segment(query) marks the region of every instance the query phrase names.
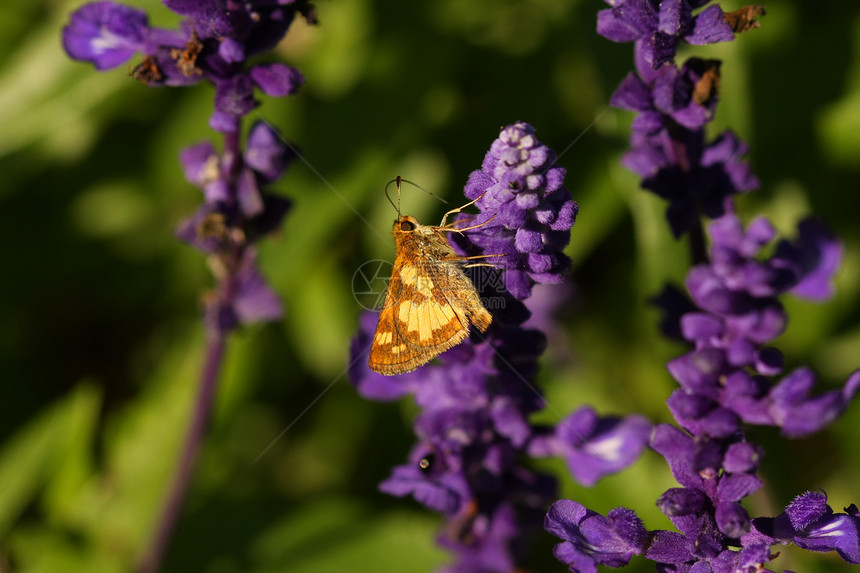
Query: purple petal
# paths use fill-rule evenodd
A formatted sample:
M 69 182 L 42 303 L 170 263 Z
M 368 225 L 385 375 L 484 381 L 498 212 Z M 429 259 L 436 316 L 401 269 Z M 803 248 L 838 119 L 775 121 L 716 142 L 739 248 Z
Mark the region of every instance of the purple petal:
M 659 23 L 657 29 L 661 32 L 668 35 L 679 35 L 683 31 L 684 25 L 691 20 L 691 9 L 684 0 L 663 0 L 659 5 Z
M 815 301 L 821 301 L 831 298 L 833 294 L 833 288 L 832 281 L 842 262 L 844 248 L 841 242 L 834 238 L 826 228 L 819 222 L 812 219 L 808 219 L 801 222 L 798 226 L 799 235 L 795 247 L 798 253 L 803 272 L 801 279 L 790 291 L 796 296 Z
M 245 75 L 238 75 L 218 83 L 216 89 L 216 97 L 215 99 L 216 109 L 221 112 L 233 116 L 240 117 L 248 114 L 257 104 L 253 96 L 253 84 L 251 79 Z
M 239 128 L 239 119 L 237 116 L 221 111 L 217 110 L 210 116 L 209 125 L 213 130 L 223 133 L 231 133 L 237 131 Z
M 618 108 L 641 112 L 653 109 L 651 90 L 635 73 L 630 72 L 622 81 L 612 96 L 609 104 Z
M 719 5 L 714 4 L 705 9 L 696 16 L 693 32 L 683 39 L 693 45 L 704 45 L 713 43 L 730 41 L 734 39 L 734 34 L 730 26 L 723 20 L 723 12 Z
M 232 64 L 244 62 L 246 57 L 244 45 L 240 42 L 231 38 L 225 38 L 219 43 L 218 50 L 218 54 L 224 61 Z
M 267 284 L 262 276 L 256 268 L 256 258 L 251 251 L 246 253 L 242 268 L 236 276 L 236 298 L 234 302 L 234 309 L 240 321 L 245 324 L 250 324 L 258 322 L 277 320 L 283 315 L 283 307 L 279 297 Z
M 250 69 L 250 77 L 264 94 L 274 97 L 283 97 L 295 93 L 304 82 L 306 80 L 299 70 L 281 63 L 259 64 Z
M 180 158 L 183 168 L 184 174 L 187 180 L 194 185 L 201 188 L 220 177 L 220 165 L 218 156 L 211 142 L 203 142 L 187 147 L 181 151 Z
M 650 436 L 651 423 L 639 416 L 631 416 L 621 419 L 614 417 L 599 418 L 591 408 L 583 407 L 561 422 L 557 428 L 558 442 L 563 445 L 569 469 L 576 480 L 587 486 L 591 486 L 607 474 L 618 472 L 633 463 L 642 452 Z
M 238 178 L 236 184 L 236 194 L 241 211 L 246 217 L 251 218 L 256 216 L 262 213 L 264 207 L 263 200 L 261 195 L 253 172 L 249 169 L 243 169 Z
M 845 561 L 852 564 L 860 564 L 860 521 L 857 517 L 844 514 L 836 514 L 821 519 L 806 530 L 802 536 L 797 536 L 793 539 L 799 547 L 813 551 L 829 551 L 836 550 Z
M 758 467 L 762 457 L 762 451 L 760 447 L 746 442 L 740 442 L 729 445 L 723 460 L 723 467 L 726 472 L 733 473 L 748 472 Z
M 629 21 L 616 9 L 605 9 L 598 12 L 597 23 L 597 33 L 602 36 L 615 42 L 631 42 L 641 37 L 642 31 L 635 21 Z
M 264 122 L 258 122 L 251 128 L 248 138 L 248 145 L 245 155 L 245 163 L 263 177 L 264 181 L 273 181 L 279 178 L 287 166 L 297 158 L 296 153 L 272 127 Z
M 826 494 L 821 491 L 809 491 L 795 497 L 792 501 L 786 508 L 785 512 L 791 522 L 792 526 L 797 530 L 801 530 L 817 520 L 829 511 Z
M 660 530 L 651 532 L 652 539 L 644 555 L 645 558 L 658 563 L 663 563 L 680 565 L 689 561 L 695 559 L 688 547 L 687 541 L 685 536 L 679 533 Z

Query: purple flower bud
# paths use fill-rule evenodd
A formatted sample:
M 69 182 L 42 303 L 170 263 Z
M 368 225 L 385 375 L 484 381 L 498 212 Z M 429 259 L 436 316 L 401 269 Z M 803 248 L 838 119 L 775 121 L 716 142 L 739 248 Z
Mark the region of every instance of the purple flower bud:
M 658 508 L 666 515 L 672 517 L 690 515 L 701 512 L 708 500 L 706 495 L 700 490 L 695 488 L 671 488 L 660 496 L 657 501 Z
M 756 469 L 760 463 L 763 453 L 760 447 L 747 442 L 740 442 L 729 445 L 723 460 L 723 467 L 725 471 L 732 473 L 748 472 Z
M 750 529 L 750 519 L 746 510 L 739 503 L 725 502 L 717 505 L 715 512 L 715 520 L 720 531 L 730 538 L 739 538 Z
M 722 501 L 738 501 L 760 489 L 763 484 L 760 478 L 754 474 L 748 473 L 738 473 L 734 474 L 724 474 L 720 477 L 716 492 L 716 498 Z
M 725 352 L 716 348 L 704 348 L 700 350 L 695 350 L 670 361 L 667 366 L 670 373 L 679 383 L 684 388 L 692 392 L 715 399 L 718 395 L 718 385 L 719 377 L 728 371 Z
M 250 78 L 246 75 L 239 75 L 218 83 L 216 87 L 216 95 L 215 102 L 216 110 L 229 116 L 241 117 L 246 115 L 258 105 L 253 96 L 253 84 Z

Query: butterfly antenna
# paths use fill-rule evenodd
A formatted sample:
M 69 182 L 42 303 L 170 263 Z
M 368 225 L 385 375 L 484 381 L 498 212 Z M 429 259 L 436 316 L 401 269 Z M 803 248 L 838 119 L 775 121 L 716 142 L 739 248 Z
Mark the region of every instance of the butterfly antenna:
M 399 176 L 398 175 L 397 180 L 399 182 L 407 183 L 417 188 L 445 204 L 450 204 L 446 200 L 428 190 L 429 189 L 424 188 L 417 184 L 409 180 L 404 179 Z M 398 187 L 399 190 L 399 184 Z
M 395 177 L 397 178 L 388 182 L 385 187 L 385 194 L 390 204 L 394 207 L 398 214 L 398 217 L 400 217 L 400 189 L 402 180 L 400 176 Z M 388 192 L 389 188 L 392 183 L 396 183 L 397 191 L 397 205 L 393 202 Z

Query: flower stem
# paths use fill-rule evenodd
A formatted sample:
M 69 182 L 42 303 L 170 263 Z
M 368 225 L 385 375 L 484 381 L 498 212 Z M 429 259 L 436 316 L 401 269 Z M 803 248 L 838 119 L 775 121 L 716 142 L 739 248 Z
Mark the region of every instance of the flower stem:
M 147 548 L 135 569 L 136 573 L 154 573 L 159 570 L 162 559 L 173 531 L 183 503 L 193 469 L 196 456 L 209 420 L 220 370 L 222 364 L 226 339 L 226 333 L 218 329 L 210 329 L 203 369 L 201 374 L 199 391 L 183 449 L 168 495 L 162 507 L 154 533 Z
M 701 264 L 707 264 L 709 260 L 702 220 L 702 216 L 697 216 L 692 227 L 689 231 L 689 235 L 691 255 L 692 262 L 691 266 L 695 266 Z

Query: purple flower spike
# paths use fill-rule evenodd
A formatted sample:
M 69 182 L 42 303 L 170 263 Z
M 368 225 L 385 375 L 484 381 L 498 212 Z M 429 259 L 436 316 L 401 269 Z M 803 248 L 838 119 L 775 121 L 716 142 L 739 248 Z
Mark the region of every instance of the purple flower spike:
M 163 0 L 167 8 L 182 16 L 176 29 L 149 28 L 146 12 L 109 1 L 89 2 L 72 13 L 62 35 L 64 48 L 71 58 L 92 63 L 99 71 L 117 67 L 140 52 L 143 59 L 129 69 L 129 76 L 149 86 L 189 86 L 205 79 L 215 86 L 214 112 L 210 115 L 209 126 L 224 135 L 219 149 L 207 141 L 183 149 L 180 158 L 186 179 L 203 192 L 204 203 L 178 226 L 177 237 L 205 254 L 216 284 L 203 298 L 207 345 L 199 390 L 184 446 L 170 488 L 170 496 L 137 563 L 127 569 L 139 571 L 160 571 L 163 554 L 173 530 L 191 476 L 192 466 L 210 416 L 230 332 L 241 326 L 280 319 L 284 311 L 280 300 L 258 269 L 255 243 L 279 227 L 291 204 L 287 199 L 268 193 L 265 186 L 278 178 L 295 155 L 272 127 L 254 126 L 245 145 L 243 119 L 256 105 L 255 88 L 275 98 L 294 93 L 303 80 L 300 72 L 284 64 L 271 63 L 248 67 L 246 57 L 277 45 L 298 13 L 313 21 L 313 11 L 307 0 L 266 0 L 241 2 L 220 0 Z
M 570 240 L 570 232 L 579 208 L 563 184 L 565 169 L 554 165 L 555 153 L 535 138 L 533 126 L 519 122 L 503 129 L 484 158 L 482 169 L 471 174 L 465 188 L 465 196 L 477 200 L 476 205 L 481 212 L 477 217 L 469 218 L 469 226 L 478 227 L 461 236 L 453 234 L 451 239 L 463 253 L 488 255 L 491 264 L 505 269 L 504 279 L 508 292 L 520 301 L 528 298 L 533 283 L 559 283 L 569 268 L 570 262 L 562 250 Z
M 648 542 L 649 535 L 639 518 L 631 510 L 624 508 L 613 509 L 604 517 L 571 500 L 559 500 L 552 505 L 547 513 L 544 528 L 565 541 L 555 546 L 554 553 L 556 558 L 568 565 L 571 571 L 587 573 L 596 572 L 598 564 L 614 567 L 620 567 L 626 565 L 634 555 L 642 554 Z
M 63 29 L 63 45 L 68 54 L 74 59 L 92 62 L 99 71 L 116 67 L 126 62 L 138 51 L 143 50 L 148 30 L 148 20 L 145 12 L 109 1 L 103 1 L 83 5 L 70 16 L 70 23 Z

